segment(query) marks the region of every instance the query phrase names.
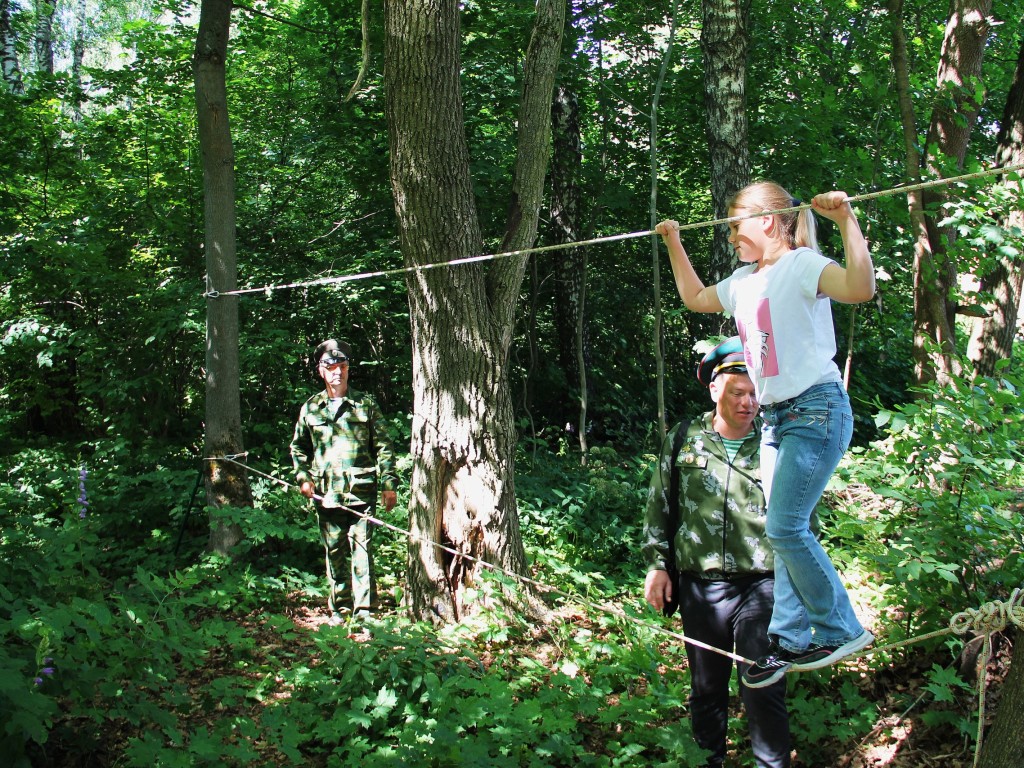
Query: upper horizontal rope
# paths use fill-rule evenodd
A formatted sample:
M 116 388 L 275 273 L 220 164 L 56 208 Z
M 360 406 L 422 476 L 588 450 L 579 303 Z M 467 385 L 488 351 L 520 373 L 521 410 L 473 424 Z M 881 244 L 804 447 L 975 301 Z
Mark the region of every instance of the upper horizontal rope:
M 211 289 L 203 295 L 212 299 L 226 296 L 265 293 L 279 290 L 344 283 L 383 277 L 392 277 L 444 267 L 451 267 L 532 254 L 619 241 L 655 235 L 655 230 L 645 230 L 578 241 L 454 259 L 440 262 L 323 278 L 313 280 L 221 291 Z M 948 185 L 985 177 L 1024 170 L 1023 163 L 969 173 L 958 176 L 893 187 L 883 190 L 847 197 L 846 202 L 859 202 L 897 194 L 903 194 L 939 186 Z M 787 213 L 812 208 L 810 202 L 791 207 L 680 225 L 679 231 L 692 230 L 726 224 L 760 216 Z

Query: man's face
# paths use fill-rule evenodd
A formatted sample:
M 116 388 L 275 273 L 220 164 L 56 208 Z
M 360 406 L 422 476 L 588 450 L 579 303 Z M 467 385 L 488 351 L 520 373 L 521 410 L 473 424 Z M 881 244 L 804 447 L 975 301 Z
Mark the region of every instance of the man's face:
M 718 415 L 731 427 L 743 431 L 749 431 L 758 411 L 758 404 L 755 397 L 754 385 L 746 373 L 722 373 L 711 382 L 710 389 L 712 398 L 716 403 Z
M 318 369 L 321 376 L 329 387 L 336 389 L 346 388 L 349 370 L 349 364 L 348 360 L 343 360 L 345 361 L 329 363 L 323 361 L 319 364 Z

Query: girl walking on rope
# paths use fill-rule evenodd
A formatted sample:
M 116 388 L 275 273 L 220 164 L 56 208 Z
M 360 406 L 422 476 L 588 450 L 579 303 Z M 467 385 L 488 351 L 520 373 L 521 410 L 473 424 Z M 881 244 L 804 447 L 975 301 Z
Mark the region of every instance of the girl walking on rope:
M 825 667 L 871 644 L 875 638 L 860 625 L 838 573 L 810 528 L 811 515 L 852 437 L 852 410 L 835 361 L 836 343 L 829 299 L 849 304 L 866 301 L 875 294 L 874 270 L 865 238 L 844 192 L 837 191 L 816 195 L 811 204 L 814 211 L 837 224 L 844 244 L 845 268 L 818 252 L 814 215 L 807 209 L 778 214 L 769 212 L 801 205 L 775 182 L 760 182 L 745 187 L 729 201 L 729 217 L 756 215 L 730 223 L 730 242 L 743 265 L 718 284 L 706 287 L 695 271 L 680 240 L 678 223 L 667 219 L 655 228 L 667 245 L 678 291 L 686 307 L 697 312 L 728 312 L 734 316 L 764 421 L 761 443 L 762 482 L 768 503 L 766 535 L 777 556 L 774 607 L 769 628 L 770 650 L 743 674 L 744 683 L 752 688 L 768 686 L 790 671 Z

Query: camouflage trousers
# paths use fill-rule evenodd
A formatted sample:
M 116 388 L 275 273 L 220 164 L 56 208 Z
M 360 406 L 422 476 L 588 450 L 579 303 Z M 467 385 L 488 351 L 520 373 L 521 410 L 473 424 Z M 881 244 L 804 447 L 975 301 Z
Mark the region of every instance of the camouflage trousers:
M 320 507 L 318 511 L 320 536 L 325 552 L 325 560 L 329 591 L 328 608 L 332 613 L 339 611 L 349 595 L 353 612 L 375 609 L 377 603 L 376 586 L 373 573 L 373 558 L 371 539 L 374 526 L 364 518 L 345 509 Z M 371 515 L 375 512 L 374 508 L 369 506 L 359 510 Z

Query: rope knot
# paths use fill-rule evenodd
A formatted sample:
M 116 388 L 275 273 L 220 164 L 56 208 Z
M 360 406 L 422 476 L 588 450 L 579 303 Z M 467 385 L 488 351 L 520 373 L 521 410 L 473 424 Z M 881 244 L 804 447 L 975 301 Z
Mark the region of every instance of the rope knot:
M 971 630 L 987 635 L 1004 630 L 1011 623 L 1024 630 L 1024 590 L 1016 588 L 1007 601 L 994 600 L 986 603 L 976 609 L 970 609 L 955 614 L 950 621 L 950 629 L 961 636 Z

